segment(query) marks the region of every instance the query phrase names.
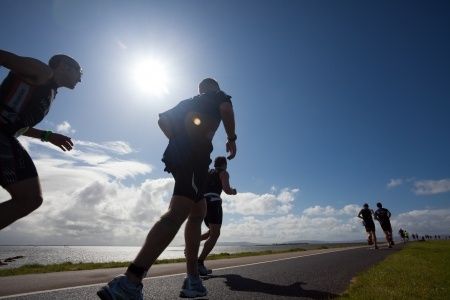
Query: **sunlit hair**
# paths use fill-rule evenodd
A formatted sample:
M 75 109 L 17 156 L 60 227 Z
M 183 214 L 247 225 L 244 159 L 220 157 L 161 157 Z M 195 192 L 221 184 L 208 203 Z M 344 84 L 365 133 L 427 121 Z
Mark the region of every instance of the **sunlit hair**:
M 206 78 L 199 83 L 199 92 L 200 94 L 208 92 L 213 92 L 221 90 L 217 81 L 211 78 Z
M 69 56 L 62 54 L 58 54 L 51 57 L 48 63 L 49 65 L 52 69 L 56 69 L 61 63 L 64 63 L 72 67 L 81 72 L 81 68 L 77 61 L 72 58 Z
M 214 163 L 214 167 L 217 168 L 225 168 L 227 165 L 227 161 L 225 157 L 223 156 L 219 156 L 215 158 Z

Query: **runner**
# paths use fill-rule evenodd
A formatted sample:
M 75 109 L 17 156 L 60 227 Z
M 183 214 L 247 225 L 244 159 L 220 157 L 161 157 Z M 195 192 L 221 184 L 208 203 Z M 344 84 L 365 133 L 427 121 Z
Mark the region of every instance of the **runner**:
M 56 55 L 50 58 L 48 65 L 41 61 L 28 57 L 22 57 L 6 51 L 0 50 L 0 65 L 11 70 L 0 86 L 0 185 L 11 195 L 11 199 L 0 204 L 0 230 L 34 211 L 42 204 L 43 200 L 39 177 L 32 159 L 16 138 L 21 135 L 40 139 L 44 142 L 49 142 L 59 147 L 64 151 L 70 151 L 74 145 L 70 137 L 34 128 L 47 114 L 59 88 L 63 87 L 74 89 L 77 83 L 81 81 L 82 70 L 79 64 L 71 57 L 61 54 Z
M 375 212 L 374 215 L 375 220 L 379 221 L 381 227 L 384 232 L 386 237 L 386 241 L 387 241 L 389 246 L 387 247 L 391 248 L 394 244 L 394 242 L 392 236 L 392 227 L 390 221 L 391 214 L 389 210 L 385 208 L 383 208 L 381 203 L 379 202 L 376 204 L 378 208 Z
M 225 157 L 219 155 L 214 162 L 214 168 L 209 171 L 207 182 L 207 186 L 205 189 L 205 195 L 207 206 L 207 213 L 204 221 L 209 230 L 201 236 L 201 240 L 206 240 L 202 251 L 198 260 L 198 269 L 200 275 L 205 276 L 211 273 L 212 271 L 204 266 L 204 261 L 214 247 L 220 235 L 223 214 L 222 207 L 222 200 L 220 196 L 222 190 L 227 194 L 232 195 L 236 195 L 236 189 L 230 187 L 229 178 L 229 174 L 227 171 L 227 161 Z
M 406 238 L 405 229 L 404 231 L 401 227 L 398 232 L 404 244 L 405 242 L 406 244 Z
M 173 175 L 175 182 L 174 191 L 168 211 L 154 225 L 150 231 L 142 248 L 133 262 L 129 266 L 125 274 L 117 277 L 99 290 L 96 295 L 105 300 L 128 299 L 143 299 L 142 287 L 142 280 L 151 266 L 176 235 L 183 222 L 187 219 L 185 230 L 187 273 L 179 296 L 186 297 L 201 297 L 206 295 L 207 291 L 199 277 L 197 261 L 201 234 L 201 225 L 206 213 L 206 203 L 203 193 L 210 163 L 210 154 L 213 150 L 212 140 L 217 129 L 222 120 L 228 137 L 226 144 L 226 150 L 229 154 L 228 159 L 233 159 L 236 153 L 236 139 L 233 107 L 229 96 L 219 89 L 219 84 L 214 79 L 206 78 L 199 85 L 199 95 L 183 101 L 173 108 L 161 114 L 158 123 L 161 129 L 168 139 L 169 143 L 163 155 L 163 161 L 166 166 L 165 170 Z
M 363 206 L 363 209 L 359 212 L 358 217 L 362 219 L 368 236 L 367 240 L 369 245 L 370 245 L 374 244 L 374 248 L 378 250 L 378 246 L 375 231 L 375 225 L 372 218 L 373 213 L 373 209 L 369 209 L 369 206 L 366 202 Z

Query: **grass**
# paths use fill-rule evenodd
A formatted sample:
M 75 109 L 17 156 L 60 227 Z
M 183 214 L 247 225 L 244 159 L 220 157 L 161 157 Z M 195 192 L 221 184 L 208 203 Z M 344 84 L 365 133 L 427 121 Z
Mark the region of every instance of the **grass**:
M 96 263 L 86 263 L 78 262 L 80 263 L 65 262 L 63 263 L 46 265 L 38 264 L 29 264 L 16 268 L 0 270 L 0 277 L 9 276 L 30 274 L 43 273 L 86 270 L 127 267 L 130 262 L 118 262 Z M 302 248 L 294 248 L 282 250 L 271 250 L 252 252 L 229 253 L 211 254 L 208 256 L 208 260 L 226 259 L 250 256 L 266 255 L 271 254 L 294 252 L 297 252 L 316 249 L 322 249 L 335 248 L 358 245 L 361 244 L 328 244 L 326 245 L 318 245 L 312 246 L 308 245 L 308 249 Z M 185 258 L 178 258 L 176 259 L 167 259 L 157 260 L 154 264 L 161 264 L 185 262 Z
M 428 241 L 424 242 L 416 242 L 407 244 L 404 249 L 390 256 L 385 260 L 355 278 L 347 291 L 342 295 L 342 299 L 450 299 L 450 241 Z

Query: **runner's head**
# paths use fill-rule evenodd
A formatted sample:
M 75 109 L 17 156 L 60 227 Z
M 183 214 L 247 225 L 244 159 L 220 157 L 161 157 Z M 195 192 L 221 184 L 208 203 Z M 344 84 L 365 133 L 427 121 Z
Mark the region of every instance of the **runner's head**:
M 219 85 L 217 81 L 211 78 L 206 78 L 199 83 L 199 93 L 201 94 L 209 92 L 216 92 L 220 90 L 220 89 Z
M 363 206 L 365 208 L 369 208 L 369 206 L 366 202 Z
M 65 87 L 72 89 L 75 87 L 78 82 L 81 82 L 82 71 L 81 67 L 78 62 L 69 56 L 62 54 L 58 54 L 51 57 L 48 64 L 53 71 L 54 75 L 54 79 L 57 85 Z
M 227 161 L 225 157 L 223 156 L 219 156 L 215 158 L 214 163 L 214 167 L 217 169 L 222 170 L 226 170 L 227 168 Z
M 382 208 L 382 204 L 379 202 L 376 204 L 378 208 Z

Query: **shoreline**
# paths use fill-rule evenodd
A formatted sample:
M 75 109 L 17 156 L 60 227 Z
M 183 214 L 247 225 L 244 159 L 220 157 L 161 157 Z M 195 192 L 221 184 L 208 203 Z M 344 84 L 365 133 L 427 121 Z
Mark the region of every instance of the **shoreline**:
M 112 262 L 97 263 L 89 262 L 68 262 L 53 264 L 29 264 L 14 268 L 2 269 L 0 265 L 0 277 L 13 276 L 31 274 L 36 274 L 60 272 L 103 269 L 126 267 L 128 266 L 130 262 Z M 207 259 L 207 261 L 223 259 L 229 259 L 243 257 L 285 253 L 296 252 L 301 252 L 311 250 L 318 250 L 349 247 L 365 245 L 364 243 L 326 243 L 322 244 L 315 244 L 301 245 L 306 247 L 298 247 L 281 250 L 269 250 L 232 253 L 225 252 L 216 254 L 210 254 Z M 154 265 L 181 263 L 185 262 L 185 258 L 174 258 L 172 259 L 158 259 Z

